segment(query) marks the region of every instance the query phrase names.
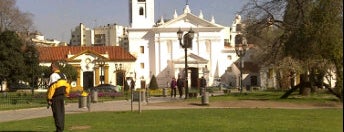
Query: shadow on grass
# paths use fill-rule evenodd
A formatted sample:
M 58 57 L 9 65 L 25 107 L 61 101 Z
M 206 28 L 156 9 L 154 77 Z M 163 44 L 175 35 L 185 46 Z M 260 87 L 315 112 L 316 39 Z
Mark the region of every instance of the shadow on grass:
M 189 105 L 202 106 L 209 106 L 209 104 L 205 104 L 197 103 L 189 103 Z

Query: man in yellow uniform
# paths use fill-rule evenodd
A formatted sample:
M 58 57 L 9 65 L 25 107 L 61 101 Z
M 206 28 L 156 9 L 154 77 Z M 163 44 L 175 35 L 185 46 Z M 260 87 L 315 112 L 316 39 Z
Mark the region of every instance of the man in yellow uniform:
M 67 81 L 66 76 L 62 73 L 60 71 L 58 66 L 60 65 L 56 62 L 53 62 L 51 65 L 51 70 L 54 72 L 50 75 L 49 88 L 47 94 L 47 100 L 49 105 L 51 105 L 52 110 L 56 128 L 56 132 L 62 132 L 64 129 L 64 119 L 65 115 L 64 98 L 69 95 L 69 92 L 71 87 L 69 83 Z

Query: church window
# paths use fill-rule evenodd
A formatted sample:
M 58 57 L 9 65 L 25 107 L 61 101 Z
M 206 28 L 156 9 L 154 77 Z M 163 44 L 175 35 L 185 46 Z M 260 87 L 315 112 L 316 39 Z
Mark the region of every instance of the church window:
M 140 16 L 144 15 L 144 11 L 143 7 L 140 7 L 139 11 L 139 15 L 142 15 Z
M 144 54 L 144 46 L 140 46 L 140 53 Z
M 140 63 L 141 70 L 142 69 L 144 69 L 144 63 Z

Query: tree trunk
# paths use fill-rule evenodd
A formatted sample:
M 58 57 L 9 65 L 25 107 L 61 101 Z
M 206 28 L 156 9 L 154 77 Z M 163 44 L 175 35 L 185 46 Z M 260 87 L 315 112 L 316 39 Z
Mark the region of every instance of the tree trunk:
M 291 85 L 292 88 L 290 90 L 286 91 L 286 93 L 279 98 L 284 99 L 285 99 L 295 91 L 298 89 L 299 89 L 299 94 L 301 95 L 308 96 L 310 92 L 310 86 L 311 86 L 309 81 L 307 81 L 308 79 L 306 78 L 308 78 L 306 74 L 301 74 L 300 77 L 300 83 L 294 87 L 295 86 Z
M 293 85 L 292 88 L 285 92 L 285 94 L 284 94 L 279 98 L 284 99 L 285 99 L 289 97 L 289 95 L 293 93 L 295 91 L 300 87 L 300 84 L 299 84 L 294 87 Z

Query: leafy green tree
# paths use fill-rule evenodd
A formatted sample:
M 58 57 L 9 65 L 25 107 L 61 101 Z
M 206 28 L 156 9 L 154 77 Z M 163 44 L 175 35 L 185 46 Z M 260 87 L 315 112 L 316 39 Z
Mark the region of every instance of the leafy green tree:
M 25 80 L 27 76 L 27 68 L 25 63 L 25 59 L 23 49 L 24 45 L 23 42 L 14 31 L 5 31 L 1 33 L 0 34 L 0 77 L 1 81 L 6 81 L 10 84 L 12 83 L 16 83 L 20 80 Z
M 315 4 L 315 8 L 311 13 L 310 24 L 312 27 L 310 31 L 312 41 L 316 46 L 318 50 L 317 54 L 329 62 L 324 65 L 328 67 L 332 65 L 330 64 L 334 64 L 336 73 L 336 85 L 337 91 L 331 91 L 330 87 L 329 90 L 339 98 L 343 99 L 343 1 L 339 0 L 334 0 L 330 2 L 323 0 L 318 0 Z M 320 69 L 320 73 L 328 72 L 329 71 L 324 71 Z M 328 69 L 330 68 L 323 68 Z
M 39 58 L 38 60 L 39 54 L 37 50 L 34 45 L 33 45 L 29 43 L 23 46 L 25 47 L 23 52 L 24 62 L 25 65 L 23 66 L 26 72 L 25 79 L 24 77 L 23 81 L 29 82 L 31 87 L 37 88 L 36 84 L 38 83 L 38 78 L 41 76 L 39 70 L 40 70 L 39 63 Z
M 244 13 L 247 18 L 248 35 L 249 39 L 255 39 L 254 43 L 262 50 L 261 58 L 268 60 L 266 64 L 268 65 L 273 64 L 278 71 L 278 73 L 287 74 L 290 72 L 299 72 L 295 74 L 300 74 L 301 80 L 300 84 L 294 87 L 281 97 L 285 98 L 296 89 L 300 89 L 300 93 L 306 87 L 322 86 L 322 79 L 334 64 L 337 80 L 336 87 L 338 90 L 333 93 L 338 97 L 342 99 L 342 80 L 343 76 L 342 72 L 343 66 L 343 55 L 342 50 L 343 46 L 342 33 L 342 12 L 343 2 L 339 0 L 334 0 L 330 2 L 323 0 L 316 0 L 312 1 L 306 0 L 280 0 L 260 1 L 252 0 L 244 7 L 242 13 Z M 297 65 L 286 67 L 288 65 L 287 61 L 283 62 L 287 57 L 298 62 Z M 271 34 L 273 30 L 279 32 L 278 34 Z M 278 76 L 283 78 L 283 75 Z
M 310 1 L 303 1 L 289 0 L 288 3 L 288 7 L 284 19 L 293 26 L 286 29 L 293 32 L 288 32 L 289 36 L 285 44 L 285 51 L 286 55 L 291 56 L 303 62 L 304 71 L 301 75 L 302 79 L 301 85 L 303 84 L 311 88 L 313 92 L 314 86 L 322 87 L 321 82 L 325 74 L 330 68 L 331 64 L 334 64 L 336 68 L 337 83 L 336 87 L 340 93 L 336 92 L 333 92 L 331 88 L 327 87 L 334 94 L 342 100 L 342 92 L 340 92 L 342 88 L 342 72 L 343 56 L 342 50 L 343 46 L 342 35 L 342 1 L 334 0 L 330 2 L 322 0 Z M 299 87 L 301 91 L 305 87 Z
M 61 72 L 62 72 L 66 75 L 68 80 L 71 81 L 75 81 L 77 79 L 78 73 L 75 67 L 74 67 L 70 64 L 65 64 L 64 66 L 60 66 Z

